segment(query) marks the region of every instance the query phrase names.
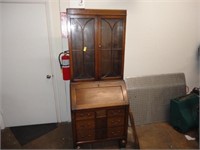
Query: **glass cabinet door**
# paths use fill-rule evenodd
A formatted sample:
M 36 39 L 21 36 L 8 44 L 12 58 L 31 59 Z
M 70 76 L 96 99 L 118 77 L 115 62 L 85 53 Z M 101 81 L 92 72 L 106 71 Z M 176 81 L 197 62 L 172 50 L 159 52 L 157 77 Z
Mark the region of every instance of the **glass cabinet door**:
M 101 18 L 100 21 L 101 26 L 100 29 L 100 40 L 99 47 L 100 55 L 99 59 L 100 71 L 100 79 L 113 78 L 123 78 L 123 61 L 124 49 L 125 23 L 125 19 L 123 18 Z
M 72 64 L 72 80 L 74 80 L 74 81 L 83 79 L 86 80 L 94 80 L 95 78 L 95 22 L 96 22 L 94 17 L 88 17 L 90 18 L 84 17 L 78 17 L 72 16 L 74 17 L 70 17 L 70 25 L 69 23 L 70 29 L 70 36 L 71 40 L 70 45 L 69 44 L 70 49 Z

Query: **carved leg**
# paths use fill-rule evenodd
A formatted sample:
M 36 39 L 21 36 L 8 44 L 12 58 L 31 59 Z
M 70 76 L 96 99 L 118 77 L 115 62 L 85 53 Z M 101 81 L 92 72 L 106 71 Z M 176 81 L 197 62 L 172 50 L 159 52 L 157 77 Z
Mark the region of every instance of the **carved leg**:
M 126 140 L 122 139 L 123 140 L 119 140 L 119 147 L 121 148 L 125 148 L 126 146 Z
M 77 144 L 76 149 L 80 149 L 82 148 L 78 145 Z

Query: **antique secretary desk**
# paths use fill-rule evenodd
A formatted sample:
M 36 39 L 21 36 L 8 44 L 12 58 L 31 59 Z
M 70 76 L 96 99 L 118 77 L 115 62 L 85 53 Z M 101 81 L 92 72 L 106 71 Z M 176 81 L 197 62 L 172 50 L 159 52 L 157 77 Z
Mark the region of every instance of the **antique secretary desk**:
M 70 90 L 71 94 L 71 109 L 74 147 L 79 148 L 85 143 L 102 142 L 106 140 L 118 140 L 121 147 L 126 145 L 127 135 L 128 118 L 129 106 L 125 84 L 123 80 L 124 60 L 125 39 L 126 23 L 126 10 L 106 10 L 84 9 L 67 9 L 67 18 L 68 26 L 70 58 L 71 76 Z

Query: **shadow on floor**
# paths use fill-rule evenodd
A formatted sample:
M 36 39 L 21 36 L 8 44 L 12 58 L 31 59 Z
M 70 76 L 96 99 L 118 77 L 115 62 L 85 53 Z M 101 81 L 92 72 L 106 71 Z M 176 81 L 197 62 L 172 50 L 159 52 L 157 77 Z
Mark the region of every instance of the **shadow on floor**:
M 186 140 L 184 134 L 182 134 L 173 129 L 168 123 L 155 123 L 153 124 L 144 125 L 136 126 L 136 128 L 137 132 L 141 149 L 198 149 L 199 145 L 198 141 L 190 141 Z M 73 149 L 72 132 L 70 123 L 59 123 L 61 124 L 57 124 L 57 127 L 46 134 L 41 136 L 38 138 L 24 145 L 21 145 L 17 140 L 10 129 L 11 128 L 7 128 L 1 131 L 1 148 L 4 149 Z M 89 144 L 83 145 L 82 148 L 91 149 L 119 149 L 117 141 L 110 141 L 108 142 Z M 131 128 L 129 128 L 128 131 L 128 143 L 127 141 L 126 149 L 133 149 L 134 145 Z
M 33 125 L 24 126 L 14 127 L 12 127 L 10 128 L 12 132 L 20 144 L 21 145 L 25 145 L 30 142 L 38 138 L 43 135 L 44 135 L 53 130 L 57 128 L 57 123 L 51 123 L 47 124 Z

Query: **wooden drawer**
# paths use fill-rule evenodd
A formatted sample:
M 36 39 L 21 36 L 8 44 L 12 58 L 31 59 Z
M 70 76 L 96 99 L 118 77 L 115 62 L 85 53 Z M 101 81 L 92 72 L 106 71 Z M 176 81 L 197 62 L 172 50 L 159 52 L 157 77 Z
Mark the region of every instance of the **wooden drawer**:
M 124 116 L 125 114 L 125 109 L 121 108 L 120 109 L 116 109 L 108 110 L 108 117 L 117 116 Z
M 93 120 L 79 120 L 77 121 L 76 122 L 76 129 L 79 130 L 90 129 L 94 129 L 95 127 L 95 121 Z
M 107 129 L 105 128 L 101 128 L 103 129 L 97 129 L 95 132 L 96 136 L 94 137 L 97 139 L 105 139 L 107 135 Z
M 84 141 L 95 140 L 95 130 L 93 129 L 91 130 L 77 130 L 77 140 L 80 141 Z
M 75 113 L 77 114 L 74 116 L 76 116 L 76 120 L 81 120 L 90 119 L 94 119 L 95 117 L 95 112 L 89 111 L 84 112 L 86 111 L 79 111 Z
M 109 121 L 107 123 L 108 127 L 112 127 L 123 126 L 125 121 L 125 120 L 124 116 L 118 116 L 116 117 L 111 117 L 107 119 Z
M 95 128 L 98 129 L 106 128 L 107 126 L 107 118 L 105 117 L 103 118 L 96 118 L 96 122 L 94 123 L 96 123 Z
M 117 127 L 113 128 L 108 128 L 107 134 L 108 138 L 121 137 L 124 135 L 124 128 L 122 127 Z
M 106 117 L 106 110 L 102 109 L 101 110 L 97 110 L 96 113 L 96 118 L 99 118 Z

